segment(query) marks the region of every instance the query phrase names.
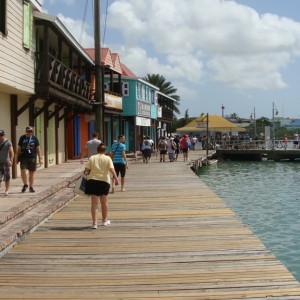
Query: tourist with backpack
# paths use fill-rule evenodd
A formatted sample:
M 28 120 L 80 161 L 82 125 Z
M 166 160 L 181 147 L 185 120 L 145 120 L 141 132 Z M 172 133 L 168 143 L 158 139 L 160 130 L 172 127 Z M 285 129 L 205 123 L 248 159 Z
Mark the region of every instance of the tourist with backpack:
M 165 156 L 167 153 L 167 142 L 165 137 L 163 136 L 162 136 L 158 144 L 158 148 L 160 152 L 160 162 L 165 162 Z
M 191 143 L 189 137 L 185 134 L 183 134 L 182 139 L 180 141 L 180 147 L 182 151 L 183 155 L 184 161 L 187 161 L 188 159 L 188 152 L 191 146 Z

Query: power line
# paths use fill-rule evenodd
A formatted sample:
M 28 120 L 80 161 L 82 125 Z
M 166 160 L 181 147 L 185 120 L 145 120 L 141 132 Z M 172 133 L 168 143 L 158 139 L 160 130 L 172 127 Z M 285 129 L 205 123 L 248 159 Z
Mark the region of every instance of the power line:
M 86 0 L 85 5 L 83 17 L 81 29 L 79 40 L 80 45 L 82 41 L 82 39 L 83 33 L 85 24 L 86 16 L 87 12 L 88 0 Z
M 105 39 L 106 29 L 107 18 L 108 12 L 108 0 L 106 2 L 105 20 L 104 24 L 103 37 L 102 42 L 102 46 L 104 46 Z

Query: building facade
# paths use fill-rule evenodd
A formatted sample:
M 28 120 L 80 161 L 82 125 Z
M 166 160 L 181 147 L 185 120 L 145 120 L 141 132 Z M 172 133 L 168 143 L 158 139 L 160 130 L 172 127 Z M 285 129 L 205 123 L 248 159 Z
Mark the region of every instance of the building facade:
M 19 137 L 24 133 L 25 127 L 29 125 L 30 112 L 29 108 L 31 103 L 30 100 L 35 92 L 35 59 L 36 41 L 33 32 L 33 12 L 42 9 L 37 1 L 26 1 L 18 0 L 14 1 L 2 0 L 0 2 L 0 101 L 1 109 L 0 128 L 4 130 L 7 136 L 12 142 L 14 149 L 16 148 Z M 14 163 L 13 170 L 13 177 L 16 177 L 18 171 Z

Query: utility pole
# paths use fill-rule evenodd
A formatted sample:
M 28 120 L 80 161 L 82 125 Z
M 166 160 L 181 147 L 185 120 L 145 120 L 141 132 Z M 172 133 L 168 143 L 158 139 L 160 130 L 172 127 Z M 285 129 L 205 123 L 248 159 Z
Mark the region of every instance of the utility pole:
M 96 105 L 95 112 L 95 124 L 96 130 L 99 134 L 99 139 L 104 143 L 104 121 L 103 90 L 102 78 L 101 59 L 101 55 L 100 22 L 100 0 L 94 0 L 94 30 L 95 55 L 95 107 Z

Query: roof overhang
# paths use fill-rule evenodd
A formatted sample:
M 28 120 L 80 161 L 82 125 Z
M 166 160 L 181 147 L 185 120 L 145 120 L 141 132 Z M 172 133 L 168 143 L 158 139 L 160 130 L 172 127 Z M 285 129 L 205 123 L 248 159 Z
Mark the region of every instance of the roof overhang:
M 95 64 L 91 57 L 88 55 L 84 49 L 72 35 L 59 19 L 58 17 L 52 16 L 44 13 L 38 12 L 35 11 L 33 15 L 35 19 L 37 19 L 49 22 L 64 36 L 65 36 L 71 45 L 73 45 L 76 50 L 88 61 L 93 65 Z
M 169 99 L 170 100 L 174 101 L 175 102 L 179 102 L 177 100 L 159 91 L 158 90 L 157 94 L 162 95 L 164 97 Z
M 40 11 L 42 10 L 42 7 L 40 3 L 38 2 L 40 1 L 34 0 L 30 0 L 30 2 L 33 6 L 34 9 Z

